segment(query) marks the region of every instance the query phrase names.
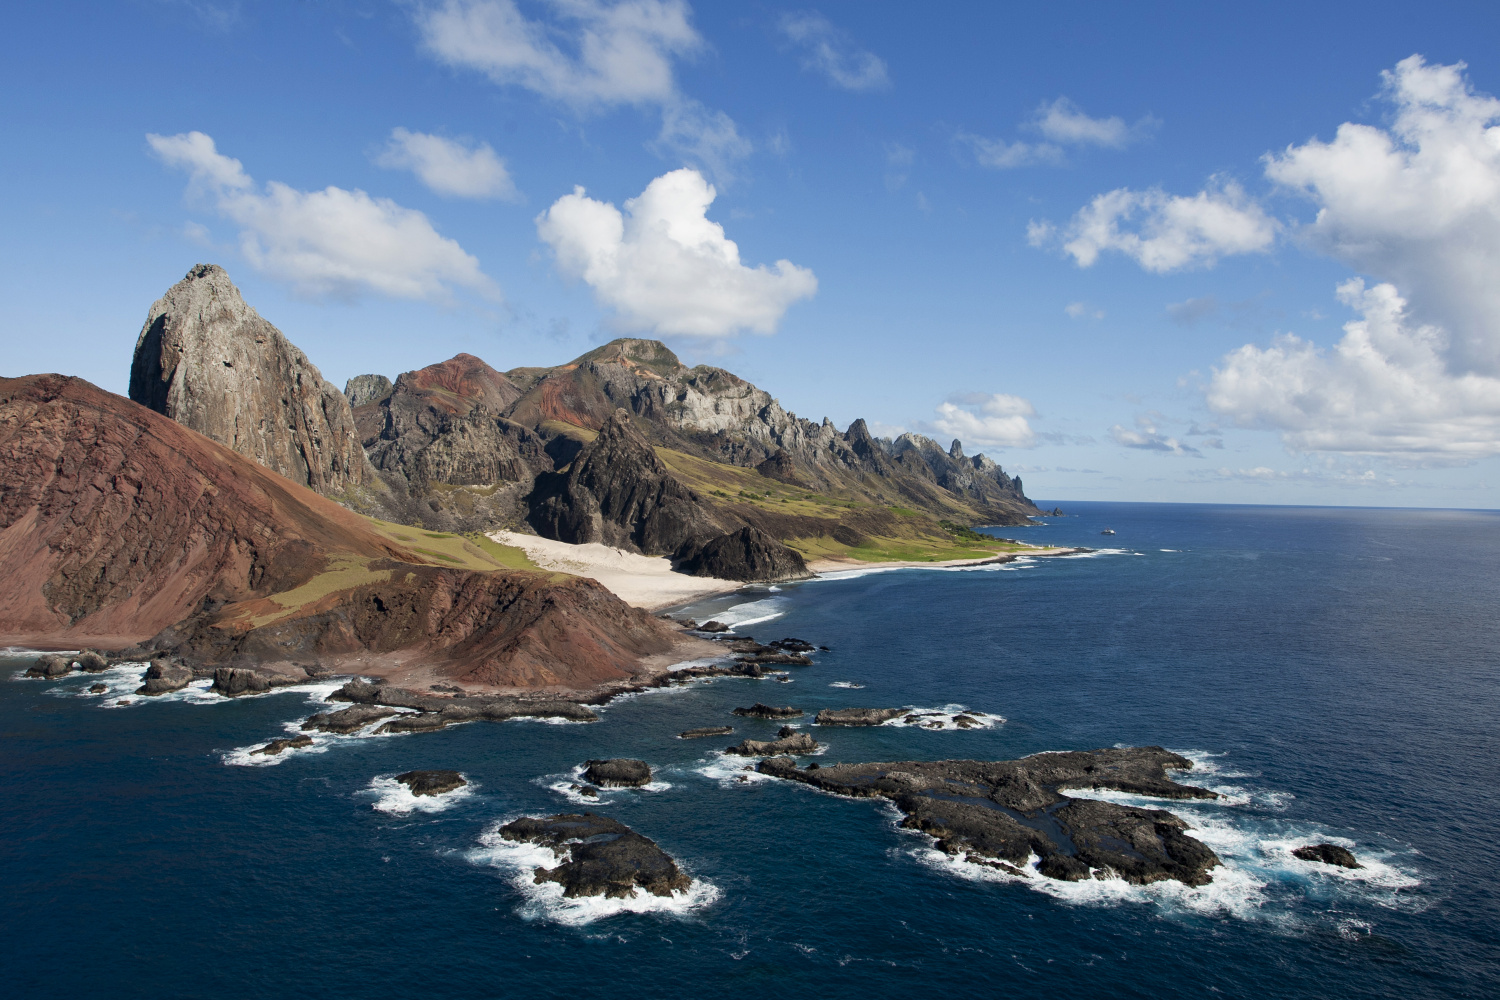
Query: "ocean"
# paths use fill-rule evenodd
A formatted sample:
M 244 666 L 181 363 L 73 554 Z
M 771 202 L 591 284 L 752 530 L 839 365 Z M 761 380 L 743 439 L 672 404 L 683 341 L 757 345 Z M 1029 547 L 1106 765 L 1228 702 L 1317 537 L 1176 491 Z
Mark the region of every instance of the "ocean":
M 1500 512 L 1058 502 L 1070 516 L 993 533 L 1097 552 L 968 569 L 861 572 L 721 597 L 685 609 L 698 619 L 717 617 L 762 641 L 793 635 L 830 648 L 786 683 L 729 678 L 626 697 L 602 709 L 598 724 L 473 723 L 430 734 L 332 738 L 254 766 L 245 751 L 296 728 L 333 684 L 226 701 L 197 688 L 150 703 L 128 698 L 139 670 L 69 680 L 21 680 L 25 657 L 3 660 L 0 843 L 6 994 L 17 997 L 701 997 L 975 995 L 1030 997 L 1496 997 L 1500 979 Z M 1019 879 L 950 860 L 898 825 L 894 808 L 745 774 L 716 751 L 744 736 L 768 738 L 780 724 L 729 715 L 756 701 L 818 708 L 912 706 L 940 724 L 962 709 L 985 713 L 986 728 L 808 729 L 827 746 L 818 760 L 1009 759 L 1041 751 L 1160 744 L 1198 763 L 1183 779 L 1224 793 L 1216 802 L 1168 803 L 1224 861 L 1208 887 Z M 528 878 L 538 855 L 499 842 L 496 825 L 515 817 L 588 809 L 616 818 L 661 844 L 696 882 L 673 901 L 569 902 Z M 638 756 L 656 769 L 653 784 L 586 803 L 567 787 L 586 758 Z M 472 782 L 463 792 L 420 803 L 390 779 L 412 768 L 457 768 Z M 1350 847 L 1366 867 L 1349 872 L 1294 859 L 1293 847 L 1324 840 Z M 683 741 L 675 733 L 703 725 L 735 725 L 734 738 Z

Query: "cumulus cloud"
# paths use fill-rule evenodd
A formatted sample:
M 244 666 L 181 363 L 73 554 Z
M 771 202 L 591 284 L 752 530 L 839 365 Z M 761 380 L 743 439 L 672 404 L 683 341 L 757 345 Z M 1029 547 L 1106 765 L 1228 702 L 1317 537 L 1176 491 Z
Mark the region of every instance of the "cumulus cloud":
M 389 168 L 411 170 L 428 188 L 441 195 L 466 198 L 516 200 L 519 195 L 504 162 L 486 142 L 474 145 L 399 127 L 393 130 L 387 144 L 376 158 L 377 165 Z
M 1033 127 L 1051 142 L 1064 145 L 1095 146 L 1117 149 L 1123 148 L 1147 134 L 1156 126 L 1157 122 L 1149 117 L 1142 119 L 1132 126 L 1119 117 L 1092 118 L 1067 97 L 1060 97 L 1054 101 L 1043 104 L 1038 110 Z
M 1386 282 L 1367 289 L 1362 279 L 1352 279 L 1339 287 L 1339 298 L 1361 315 L 1344 326 L 1345 335 L 1330 352 L 1288 333 L 1265 348 L 1247 344 L 1225 357 L 1214 373 L 1207 391 L 1208 406 L 1243 426 L 1281 430 L 1283 442 L 1292 450 L 1380 454 L 1434 462 L 1464 461 L 1500 454 L 1500 378 L 1471 372 L 1452 374 L 1445 361 L 1449 339 L 1441 328 L 1414 322 L 1396 288 Z
M 446 0 L 438 6 L 416 8 L 415 20 L 425 51 L 452 67 L 479 71 L 500 86 L 518 86 L 584 113 L 620 106 L 657 107 L 662 115 L 662 128 L 655 145 L 699 162 L 722 178 L 729 175 L 732 162 L 749 154 L 751 146 L 728 115 L 708 109 L 679 92 L 674 72 L 674 60 L 700 52 L 707 46 L 690 22 L 690 7 L 682 0 L 548 0 L 551 22 L 525 18 L 513 0 Z
M 1032 222 L 1028 227 L 1028 241 L 1041 248 L 1058 242 L 1080 267 L 1091 267 L 1105 250 L 1123 253 L 1148 271 L 1163 273 L 1199 266 L 1211 266 L 1222 256 L 1269 251 L 1275 239 L 1279 225 L 1233 181 L 1214 177 L 1205 189 L 1192 196 L 1174 196 L 1155 188 L 1143 191 L 1122 188 L 1098 195 L 1061 229 L 1047 222 Z
M 744 330 L 772 334 L 789 306 L 816 293 L 817 281 L 812 271 L 780 259 L 772 267 L 741 264 L 738 246 L 726 237 L 722 227 L 705 216 L 717 193 L 697 170 L 683 168 L 654 179 L 639 196 L 624 203 L 624 212 L 609 203 L 588 198 L 582 187 L 561 198 L 535 220 L 540 237 L 553 249 L 560 272 L 588 283 L 600 303 L 614 311 L 617 325 L 624 330 L 653 332 L 660 335 L 723 338 Z
M 1267 177 L 1309 198 L 1319 207 L 1315 220 L 1302 231 L 1308 242 L 1361 272 L 1395 284 L 1408 299 L 1414 322 L 1441 326 L 1451 338 L 1446 354 L 1454 369 L 1500 375 L 1500 202 L 1500 99 L 1474 93 L 1464 75 L 1465 64 L 1429 65 L 1415 54 L 1383 74 L 1385 98 L 1395 107 L 1390 129 L 1351 123 L 1340 124 L 1332 143 L 1315 139 L 1266 158 Z
M 942 436 L 957 438 L 973 446 L 1028 448 L 1036 444 L 1036 435 L 1029 422 L 1036 412 L 1029 400 L 1014 395 L 973 393 L 954 396 L 937 407 L 934 420 L 925 426 Z
M 784 14 L 777 25 L 783 37 L 803 50 L 802 64 L 805 69 L 821 73 L 835 86 L 849 91 L 865 91 L 886 88 L 889 84 L 887 66 L 883 60 L 860 47 L 843 31 L 818 12 L 805 11 Z
M 1088 318 L 1098 320 L 1103 319 L 1105 315 L 1104 311 L 1091 306 L 1087 302 L 1078 301 L 1067 304 L 1064 308 L 1064 314 L 1073 319 L 1079 319 Z
M 1344 122 L 1330 143 L 1314 139 L 1265 158 L 1267 177 L 1313 201 L 1318 214 L 1300 233 L 1308 244 L 1376 278 L 1372 288 L 1359 278 L 1341 284 L 1337 297 L 1357 314 L 1333 348 L 1325 350 L 1290 333 L 1265 346 L 1247 345 L 1223 358 L 1207 389 L 1208 404 L 1242 425 L 1279 430 L 1285 446 L 1295 451 L 1384 455 L 1402 463 L 1453 464 L 1500 454 L 1500 261 L 1500 100 L 1473 92 L 1459 64 L 1435 67 L 1414 54 L 1383 75 L 1383 96 L 1394 108 L 1388 129 Z
M 398 298 L 442 300 L 450 297 L 453 289 L 461 286 L 496 299 L 499 291 L 480 269 L 478 261 L 453 240 L 441 236 L 423 213 L 403 207 L 390 200 L 332 186 L 319 191 L 301 191 L 274 181 L 259 187 L 239 162 L 218 152 L 212 137 L 197 131 L 173 136 L 147 135 L 150 148 L 166 165 L 189 173 L 189 196 L 204 201 L 240 227 L 240 251 L 255 269 L 291 285 L 299 294 L 351 296 L 367 290 Z
M 1197 449 L 1161 432 L 1158 426 L 1158 417 L 1154 414 L 1140 414 L 1135 419 L 1136 426 L 1132 429 L 1116 424 L 1110 428 L 1110 437 L 1118 444 L 1127 448 L 1182 455 L 1201 456 L 1201 452 Z

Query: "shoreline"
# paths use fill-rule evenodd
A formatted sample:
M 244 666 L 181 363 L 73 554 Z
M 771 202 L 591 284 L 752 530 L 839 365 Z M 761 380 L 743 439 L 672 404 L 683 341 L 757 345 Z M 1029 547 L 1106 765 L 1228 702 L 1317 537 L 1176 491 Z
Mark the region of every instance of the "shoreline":
M 573 544 L 510 531 L 491 531 L 486 536 L 501 544 L 522 549 L 541 569 L 594 579 L 628 604 L 655 613 L 676 609 L 702 599 L 729 593 L 760 584 L 686 575 L 675 571 L 666 556 L 649 557 L 598 543 Z M 1028 547 L 984 557 L 936 561 L 901 561 L 866 562 L 854 559 L 826 557 L 808 562 L 808 570 L 817 576 L 835 572 L 870 570 L 934 569 L 1007 563 L 1022 557 L 1062 557 L 1092 550 L 1080 547 Z M 788 585 L 803 581 L 782 581 Z

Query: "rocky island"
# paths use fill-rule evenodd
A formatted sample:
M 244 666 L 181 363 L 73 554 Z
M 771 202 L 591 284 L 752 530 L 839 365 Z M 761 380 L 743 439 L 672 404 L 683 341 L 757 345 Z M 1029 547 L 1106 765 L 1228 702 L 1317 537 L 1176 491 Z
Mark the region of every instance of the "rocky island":
M 533 874 L 536 884 L 551 882 L 562 885 L 564 897 L 603 896 L 609 898 L 630 898 L 638 888 L 660 897 L 689 889 L 692 880 L 680 870 L 674 860 L 650 840 L 613 819 L 586 813 L 556 815 L 544 818 L 524 817 L 502 826 L 499 833 L 507 841 L 537 844 L 551 849 L 561 863 L 552 868 L 538 867 Z
M 1172 781 L 1166 771 L 1191 769 L 1192 761 L 1157 746 L 1080 752 L 1046 752 L 1014 761 L 915 761 L 798 767 L 790 757 L 773 757 L 756 766 L 761 773 L 845 796 L 889 799 L 905 816 L 901 826 L 933 836 L 940 851 L 1020 877 L 1030 877 L 1025 867 L 1033 854 L 1039 858 L 1037 869 L 1043 876 L 1068 881 L 1116 876 L 1139 885 L 1172 878 L 1192 887 L 1207 884 L 1220 860 L 1208 846 L 1187 835 L 1188 825 L 1172 813 L 1065 795 L 1063 789 L 1106 789 L 1168 799 L 1214 799 L 1216 792 Z

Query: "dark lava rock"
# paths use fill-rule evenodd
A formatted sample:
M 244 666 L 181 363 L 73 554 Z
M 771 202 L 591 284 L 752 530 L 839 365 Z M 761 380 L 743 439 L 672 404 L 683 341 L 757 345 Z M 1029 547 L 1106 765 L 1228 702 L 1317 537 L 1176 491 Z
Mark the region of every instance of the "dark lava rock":
M 812 753 L 820 748 L 819 744 L 808 734 L 784 726 L 778 734 L 778 739 L 771 741 L 762 741 L 747 739 L 736 745 L 726 749 L 726 753 L 743 756 L 769 756 Z
M 837 710 L 827 709 L 818 712 L 814 721 L 817 726 L 875 726 L 902 715 L 907 710 L 896 708 L 887 709 L 865 708 L 850 708 Z
M 717 677 L 743 677 L 753 679 L 763 679 L 779 675 L 778 671 L 768 671 L 761 665 L 753 662 L 747 663 L 737 662 L 729 665 L 708 665 L 683 668 L 669 672 L 660 679 L 663 684 L 676 683 L 684 683 L 699 679 Z
M 714 736 L 728 735 L 734 733 L 734 728 L 727 726 L 703 727 L 688 730 L 679 734 L 679 738 L 686 739 L 693 739 Z
M 348 708 L 332 712 L 315 714 L 306 720 L 301 727 L 304 731 L 320 731 L 345 735 L 358 731 L 371 723 L 399 714 L 393 709 L 368 705 L 356 705 Z
M 1351 869 L 1363 868 L 1352 853 L 1340 846 L 1327 843 L 1298 847 L 1292 852 L 1295 857 L 1306 861 L 1326 864 Z
M 792 653 L 770 651 L 757 653 L 752 657 L 741 657 L 738 662 L 768 665 L 788 665 L 807 666 L 812 664 L 812 660 L 804 655 Z
M 69 657 L 59 654 L 45 654 L 39 658 L 35 664 L 26 671 L 26 676 L 31 677 L 52 678 L 64 676 L 72 671 L 72 663 Z
M 722 633 L 730 631 L 730 626 L 716 620 L 711 620 L 701 625 L 697 626 L 696 630 L 700 632 L 709 633 Z
M 583 705 L 548 697 L 471 696 L 460 699 L 423 694 L 402 688 L 353 680 L 328 697 L 334 701 L 349 701 L 357 704 L 419 709 L 417 713 L 403 715 L 384 724 L 378 732 L 421 732 L 438 730 L 453 724 L 477 720 L 498 721 L 520 717 L 543 718 L 561 718 L 582 722 L 597 722 L 598 716 Z
M 772 647 L 795 653 L 808 653 L 814 651 L 816 647 L 810 643 L 794 637 L 788 637 L 768 643 Z
M 153 696 L 177 691 L 188 685 L 194 678 L 193 671 L 187 666 L 164 660 L 158 660 L 151 663 L 144 676 L 144 684 L 135 692 L 140 695 Z
M 588 760 L 582 778 L 602 787 L 638 787 L 648 784 L 652 778 L 650 766 L 643 761 L 633 759 L 608 759 L 604 760 Z
M 804 714 L 802 710 L 789 706 L 776 707 L 757 702 L 749 708 L 734 708 L 731 713 L 737 716 L 770 719 L 777 719 L 798 717 Z
M 756 767 L 760 772 L 846 796 L 889 799 L 906 815 L 901 826 L 934 836 L 939 849 L 971 861 L 1021 873 L 1031 853 L 1039 855 L 1041 874 L 1066 881 L 1116 875 L 1138 885 L 1172 878 L 1192 886 L 1207 884 L 1219 859 L 1206 845 L 1186 835 L 1187 824 L 1170 812 L 1067 797 L 1064 788 L 1109 789 L 1169 799 L 1216 799 L 1212 791 L 1173 782 L 1166 771 L 1192 768 L 1191 761 L 1157 746 L 1039 754 L 1019 760 L 990 762 L 969 760 L 844 764 L 801 770 L 789 756 L 764 760 Z
M 210 690 L 222 695 L 231 697 L 240 695 L 266 692 L 275 687 L 298 683 L 296 679 L 287 675 L 274 672 L 242 667 L 220 667 L 215 670 L 213 683 Z
M 90 649 L 84 649 L 73 658 L 73 662 L 83 671 L 91 673 L 102 672 L 109 668 L 109 661 L 103 654 L 96 650 Z
M 264 746 L 250 752 L 254 754 L 277 755 L 290 748 L 299 748 L 311 745 L 313 741 L 311 737 L 303 735 L 292 737 L 275 739 Z
M 450 770 L 415 770 L 396 775 L 395 780 L 406 785 L 413 795 L 435 796 L 461 788 L 468 784 L 459 772 Z
M 102 694 L 108 691 L 107 685 L 100 683 L 92 685 L 89 689 L 90 693 L 95 694 Z
M 562 863 L 556 867 L 535 869 L 535 883 L 557 882 L 563 887 L 565 897 L 604 896 L 610 898 L 631 898 L 637 886 L 659 897 L 688 889 L 692 880 L 652 841 L 613 819 L 589 813 L 556 815 L 544 818 L 524 817 L 500 828 L 503 839 L 548 846 Z
M 688 541 L 673 553 L 674 568 L 690 575 L 748 582 L 773 582 L 803 579 L 812 576 L 802 556 L 759 528 L 747 526 L 703 542 Z

